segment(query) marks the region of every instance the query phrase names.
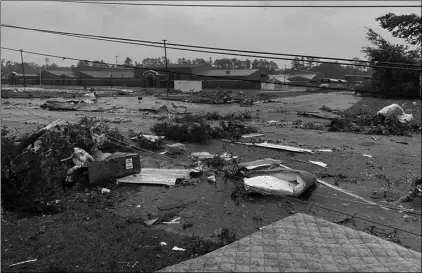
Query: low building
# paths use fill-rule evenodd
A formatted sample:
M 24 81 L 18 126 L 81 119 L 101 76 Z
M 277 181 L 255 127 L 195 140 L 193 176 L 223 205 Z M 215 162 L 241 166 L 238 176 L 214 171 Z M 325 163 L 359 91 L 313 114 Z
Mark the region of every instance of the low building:
M 78 77 L 73 71 L 69 70 L 45 70 L 41 72 L 41 81 L 43 85 L 79 85 Z
M 138 67 L 134 68 L 134 76 L 140 83 L 142 87 L 151 88 L 163 88 L 167 87 L 167 82 L 170 82 L 170 87 L 174 89 L 174 81 L 177 80 L 181 81 L 198 80 L 195 75 L 198 75 L 204 71 L 212 69 L 212 66 L 205 64 L 199 64 L 195 65 L 187 64 L 168 64 L 167 69 L 165 65 L 159 65 L 144 67 Z M 170 73 L 170 79 L 168 78 Z
M 213 89 L 218 87 L 222 88 L 233 89 L 261 89 L 261 83 L 267 81 L 268 81 L 268 75 L 259 69 L 237 69 L 233 70 L 219 69 L 211 69 L 201 73 L 200 72 L 201 76 L 195 78 L 203 81 L 203 89 Z
M 346 80 L 348 84 L 348 88 L 355 88 L 360 86 L 370 81 L 372 77 L 373 76 L 367 75 L 345 75 L 345 80 Z
M 40 78 L 39 74 L 29 73 L 25 73 L 25 76 L 23 73 L 11 72 L 8 76 L 8 83 L 11 85 L 22 85 L 26 82 L 27 85 L 39 85 L 40 83 Z
M 83 70 L 75 71 L 74 73 L 78 78 L 79 85 L 84 86 L 123 86 L 132 87 L 140 85 L 138 80 L 134 78 L 134 73 L 133 69 L 115 69 L 93 70 Z

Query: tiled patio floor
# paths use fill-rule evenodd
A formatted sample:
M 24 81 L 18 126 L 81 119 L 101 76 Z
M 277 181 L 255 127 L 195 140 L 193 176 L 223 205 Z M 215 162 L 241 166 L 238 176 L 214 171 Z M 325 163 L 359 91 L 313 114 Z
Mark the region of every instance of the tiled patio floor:
M 413 251 L 383 239 L 305 214 L 296 214 L 265 227 L 261 230 L 231 244 L 203 256 L 161 269 L 159 272 L 373 272 L 421 272 L 421 253 Z

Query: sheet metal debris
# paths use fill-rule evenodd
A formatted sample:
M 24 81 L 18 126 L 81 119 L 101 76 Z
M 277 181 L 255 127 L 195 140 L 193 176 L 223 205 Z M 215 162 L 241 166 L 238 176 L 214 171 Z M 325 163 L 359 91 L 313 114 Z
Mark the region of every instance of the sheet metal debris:
M 329 165 L 328 164 L 321 162 L 317 161 L 313 161 L 309 160 L 309 162 L 315 165 L 325 168 Z
M 364 157 L 372 158 L 374 156 L 367 154 L 363 154 Z
M 263 136 L 265 135 L 261 133 L 253 133 L 251 134 L 246 134 L 241 136 L 241 138 L 253 138 Z
M 312 154 L 315 152 L 311 151 L 313 150 L 300 148 L 289 146 L 276 144 L 265 142 L 264 143 L 260 143 L 254 144 L 255 146 L 269 148 L 274 149 L 283 150 L 300 153 L 308 153 Z
M 186 152 L 186 148 L 184 144 L 180 143 L 176 143 L 172 144 L 167 144 L 165 147 L 165 152 L 169 154 L 180 154 Z
M 118 184 L 119 183 L 145 184 L 152 184 L 161 185 L 174 186 L 177 178 L 189 178 L 189 174 L 194 170 L 188 169 L 164 169 L 148 168 L 144 168 L 140 173 L 117 179 Z
M 282 162 L 281 160 L 277 160 L 270 158 L 264 158 L 266 159 L 262 159 L 248 162 L 240 163 L 238 165 L 247 169 L 248 170 L 252 170 L 262 168 L 267 168 L 272 166 L 281 164 Z
M 334 152 L 330 149 L 320 149 L 316 150 L 319 152 Z
M 178 246 L 175 246 L 171 249 L 174 251 L 184 251 L 187 249 L 176 247 Z

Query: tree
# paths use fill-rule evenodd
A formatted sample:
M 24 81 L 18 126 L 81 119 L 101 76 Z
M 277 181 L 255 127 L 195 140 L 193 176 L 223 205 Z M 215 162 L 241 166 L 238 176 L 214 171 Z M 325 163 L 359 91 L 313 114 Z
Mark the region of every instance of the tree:
M 300 70 L 304 69 L 304 67 L 301 61 L 298 57 L 295 57 L 292 61 L 291 66 L 293 70 Z
M 133 63 L 131 58 L 129 57 L 127 57 L 124 62 L 124 65 L 127 66 L 133 66 Z
M 389 31 L 394 37 L 399 38 L 405 39 L 407 43 L 421 47 L 422 40 L 422 26 L 421 17 L 415 14 L 405 15 L 396 15 L 393 13 L 389 13 L 385 15 L 377 18 L 376 17 L 376 21 L 380 22 L 380 26 L 384 29 Z
M 91 65 L 91 63 L 89 61 L 85 60 L 82 60 L 78 61 L 78 62 L 76 66 L 79 67 L 90 67 Z
M 372 69 L 374 70 L 371 81 L 371 86 L 374 92 L 375 91 L 384 93 L 397 94 L 401 93 L 401 95 L 411 97 L 419 95 L 419 87 L 418 89 L 419 76 L 416 71 L 385 68 L 379 68 L 377 67 Z M 420 50 L 411 49 L 408 45 L 393 44 L 387 41 L 380 35 L 368 27 L 367 38 L 372 45 L 363 47 L 362 51 L 370 61 L 375 63 L 380 62 L 394 62 L 411 64 L 415 64 L 421 58 Z M 393 18 L 388 13 L 385 18 L 381 19 L 381 24 L 388 22 L 388 18 Z M 408 41 L 410 36 L 399 36 Z M 402 26 L 399 21 L 394 21 L 395 25 Z M 400 18 L 405 19 L 409 17 L 404 16 L 400 16 Z M 410 41 L 413 43 L 413 37 Z M 389 29 L 393 30 L 390 25 Z
M 207 63 L 204 59 L 200 58 L 196 58 L 196 59 L 192 61 L 192 64 L 207 64 Z
M 177 64 L 190 64 L 192 63 L 191 60 L 187 59 L 183 57 L 181 59 L 180 57 L 177 61 Z

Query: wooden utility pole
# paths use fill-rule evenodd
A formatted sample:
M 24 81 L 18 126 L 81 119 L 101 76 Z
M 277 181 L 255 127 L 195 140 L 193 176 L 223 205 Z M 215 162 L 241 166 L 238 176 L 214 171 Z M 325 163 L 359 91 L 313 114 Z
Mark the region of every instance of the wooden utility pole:
M 23 74 L 24 80 L 24 84 L 25 88 L 27 86 L 26 83 L 26 77 L 24 68 L 23 55 L 23 51 L 22 49 L 20 50 L 21 54 L 21 62 Z
M 165 55 L 165 59 L 166 69 L 168 74 L 167 85 L 167 97 L 169 96 L 170 84 L 170 71 L 168 69 L 168 64 L 166 50 L 166 41 L 167 40 L 163 39 L 164 47 Z

